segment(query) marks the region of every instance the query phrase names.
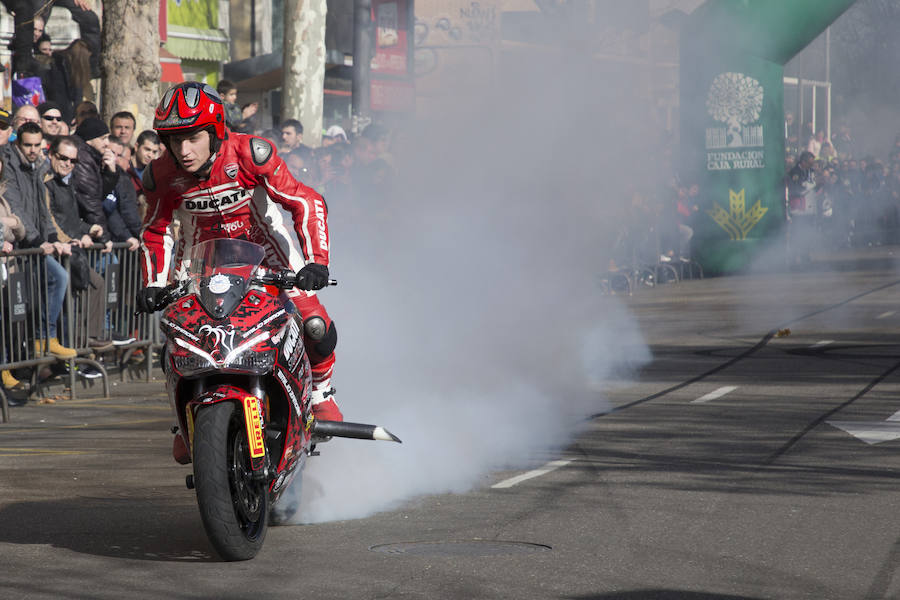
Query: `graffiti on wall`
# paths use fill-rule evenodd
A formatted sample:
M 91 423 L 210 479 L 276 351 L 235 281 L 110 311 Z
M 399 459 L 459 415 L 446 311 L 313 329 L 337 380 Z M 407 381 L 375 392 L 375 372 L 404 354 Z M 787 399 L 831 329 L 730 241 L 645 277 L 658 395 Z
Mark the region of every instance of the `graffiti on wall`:
M 414 73 L 417 78 L 422 78 L 433 74 L 462 60 L 470 60 L 472 56 L 471 47 L 488 47 L 499 39 L 499 7 L 497 3 L 472 0 L 455 4 L 441 3 L 439 9 L 433 12 L 429 11 L 430 6 L 423 2 L 417 4 L 417 14 L 414 26 Z

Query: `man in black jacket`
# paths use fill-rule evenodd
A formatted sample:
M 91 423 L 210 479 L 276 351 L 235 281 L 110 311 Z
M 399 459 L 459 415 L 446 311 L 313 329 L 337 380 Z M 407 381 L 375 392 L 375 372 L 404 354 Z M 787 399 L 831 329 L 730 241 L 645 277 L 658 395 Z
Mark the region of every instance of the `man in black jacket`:
M 63 136 L 54 140 L 49 149 L 50 171 L 42 178 L 49 193 L 49 207 L 59 229 L 79 247 L 91 247 L 101 236 L 101 226 L 85 221 L 79 214 L 77 202 L 71 183 L 74 168 L 78 161 L 76 142 L 69 136 Z
M 73 290 L 80 284 L 87 295 L 88 333 L 91 345 L 97 349 L 105 349 L 113 345 L 111 341 L 104 339 L 105 291 L 105 282 L 99 274 L 89 266 L 87 257 L 83 249 L 94 245 L 102 230 L 98 225 L 86 222 L 79 215 L 77 201 L 71 183 L 72 173 L 77 160 L 77 145 L 70 136 L 55 138 L 49 149 L 49 159 L 51 170 L 43 178 L 46 189 L 46 202 L 54 219 L 59 240 L 73 245 L 72 258 L 72 274 Z M 75 268 L 85 271 L 86 280 L 79 283 Z
M 115 187 L 118 180 L 115 153 L 109 149 L 109 130 L 105 123 L 98 118 L 87 118 L 80 124 L 73 139 L 78 145 L 78 161 L 72 175 L 75 194 L 78 203 L 80 215 L 86 222 L 99 225 L 103 228 L 98 242 L 106 245 L 105 253 L 111 249 L 111 243 L 102 202 Z
M 68 359 L 77 356 L 76 350 L 60 345 L 57 336 L 57 325 L 62 309 L 62 305 L 68 285 L 68 273 L 52 255 L 71 255 L 70 245 L 60 242 L 45 197 L 43 178 L 49 167 L 42 154 L 43 136 L 40 126 L 29 121 L 19 128 L 16 141 L 9 155 L 7 165 L 3 172 L 3 177 L 7 184 L 6 197 L 14 214 L 22 220 L 26 230 L 25 237 L 18 247 L 27 248 L 41 248 L 44 254 L 47 278 L 47 297 L 48 314 L 43 326 L 47 340 L 46 345 L 43 339 L 34 341 L 37 354 L 48 352 L 60 358 Z

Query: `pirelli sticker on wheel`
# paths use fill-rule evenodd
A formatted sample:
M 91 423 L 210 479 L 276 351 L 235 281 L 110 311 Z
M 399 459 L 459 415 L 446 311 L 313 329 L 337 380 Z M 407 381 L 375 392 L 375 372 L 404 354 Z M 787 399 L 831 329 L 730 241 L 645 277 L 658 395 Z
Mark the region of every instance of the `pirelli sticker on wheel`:
M 246 396 L 243 401 L 246 425 L 249 443 L 250 455 L 253 458 L 258 458 L 265 455 L 265 450 L 259 406 L 257 398 L 253 396 Z

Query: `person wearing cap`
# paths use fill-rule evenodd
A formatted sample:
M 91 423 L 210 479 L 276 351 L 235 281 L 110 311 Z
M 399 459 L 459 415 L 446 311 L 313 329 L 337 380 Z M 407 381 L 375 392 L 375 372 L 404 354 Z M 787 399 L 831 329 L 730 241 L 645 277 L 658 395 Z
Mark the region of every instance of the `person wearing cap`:
M 73 137 L 78 145 L 78 161 L 72 175 L 75 194 L 81 216 L 84 220 L 101 228 L 101 232 L 97 239 L 106 246 L 105 252 L 112 248 L 102 201 L 114 189 L 118 179 L 116 168 L 116 155 L 109 147 L 109 129 L 103 121 L 94 117 L 89 117 L 80 123 Z
M 4 109 L 0 108 L 0 147 L 8 145 L 12 131 L 11 122 L 11 116 L 9 112 Z
M 324 133 L 323 142 L 323 146 L 329 146 L 338 143 L 348 143 L 348 139 L 345 130 L 338 125 L 331 125 Z

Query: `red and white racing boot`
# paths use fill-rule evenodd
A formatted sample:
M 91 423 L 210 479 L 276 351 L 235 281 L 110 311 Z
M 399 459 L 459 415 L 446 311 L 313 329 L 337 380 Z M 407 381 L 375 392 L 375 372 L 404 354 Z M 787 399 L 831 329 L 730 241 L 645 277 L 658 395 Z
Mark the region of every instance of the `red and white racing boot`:
M 335 390 L 329 383 L 326 387 L 314 388 L 310 395 L 310 401 L 312 413 L 316 420 L 339 421 L 343 421 L 343 417 L 338 407 L 334 398 Z

